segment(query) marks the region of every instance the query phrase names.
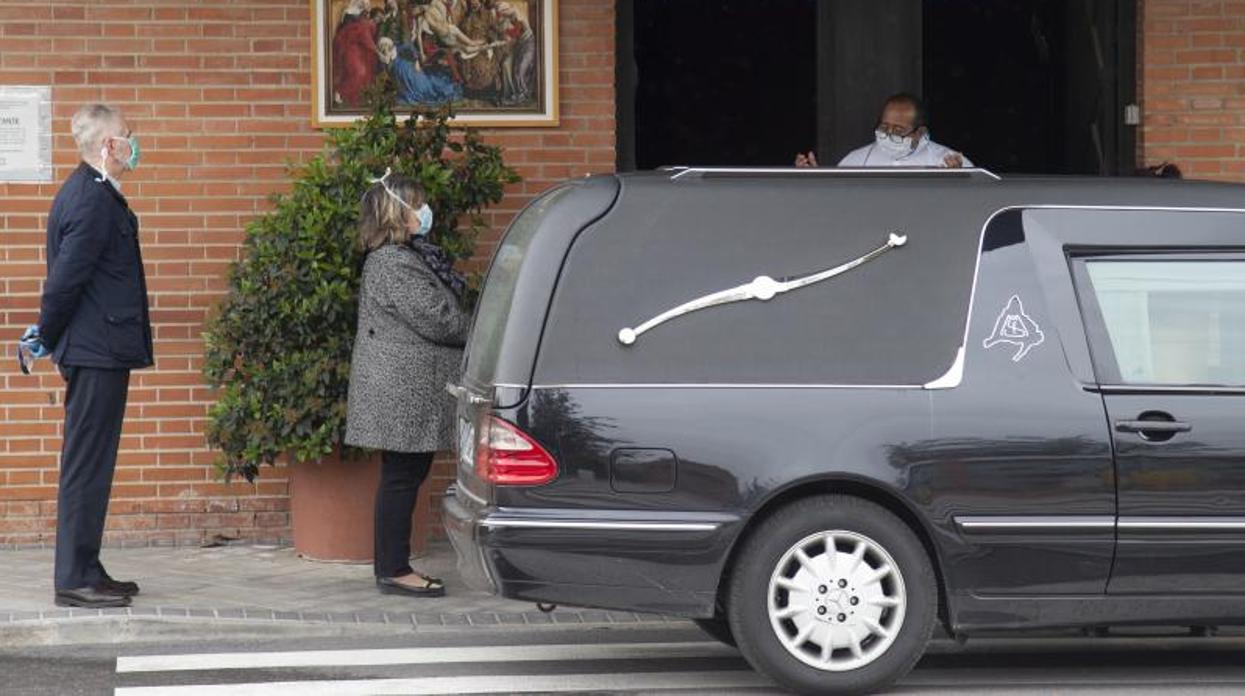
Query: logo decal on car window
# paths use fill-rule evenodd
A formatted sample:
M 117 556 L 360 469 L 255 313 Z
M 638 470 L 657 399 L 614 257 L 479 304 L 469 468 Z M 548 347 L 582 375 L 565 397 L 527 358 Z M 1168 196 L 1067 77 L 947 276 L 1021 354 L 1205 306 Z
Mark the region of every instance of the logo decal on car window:
M 1044 343 L 1044 333 L 1036 322 L 1026 313 L 1022 302 L 1018 295 L 1013 295 L 996 320 L 991 335 L 983 341 L 983 347 L 988 350 L 1003 343 L 1017 347 L 1017 351 L 1012 357 L 1012 362 L 1020 362 L 1032 349 Z

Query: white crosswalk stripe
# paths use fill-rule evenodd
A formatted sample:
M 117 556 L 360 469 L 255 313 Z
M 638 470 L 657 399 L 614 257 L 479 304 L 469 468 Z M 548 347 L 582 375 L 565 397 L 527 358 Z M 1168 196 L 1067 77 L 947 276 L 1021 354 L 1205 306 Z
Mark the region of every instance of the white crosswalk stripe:
M 716 693 L 726 689 L 753 689 L 773 686 L 769 680 L 747 668 L 721 669 L 721 658 L 739 658 L 736 650 L 714 642 L 597 643 L 475 646 L 146 655 L 118 656 L 115 671 L 125 681 L 143 684 L 116 688 L 113 696 L 342 696 L 389 694 L 420 695 L 446 694 L 615 692 L 622 693 L 687 690 L 698 693 Z M 556 672 L 513 674 L 498 674 L 508 666 L 542 661 L 557 663 Z M 683 664 L 667 663 L 668 672 L 615 664 L 620 661 L 675 660 Z M 445 674 L 442 666 L 480 664 L 482 673 L 463 676 L 461 666 L 455 674 Z M 324 679 L 323 669 L 346 670 L 361 668 L 362 674 L 348 671 L 343 679 Z M 368 669 L 389 668 L 389 672 L 366 679 Z M 309 670 L 305 680 L 290 680 L 300 670 Z M 248 670 L 271 670 L 267 675 L 249 675 Z M 717 664 L 697 664 L 697 660 L 717 660 Z M 392 669 L 410 666 L 396 675 Z
M 718 689 L 761 687 L 772 683 L 750 671 L 725 672 L 608 673 L 604 674 L 506 675 L 393 679 L 305 681 L 117 688 L 114 696 L 365 696 L 392 695 L 415 696 L 452 694 L 523 693 L 575 693 L 609 691 L 648 691 L 656 689 L 696 689 L 709 694 Z
M 125 656 L 117 658 L 117 673 L 174 671 L 344 666 L 425 665 L 480 662 L 517 662 L 551 660 L 636 659 L 722 657 L 737 656 L 738 652 L 720 643 L 700 642 L 675 642 L 671 643 L 647 643 L 442 647 L 356 650 L 312 650 L 292 652 L 221 653 L 177 655 Z

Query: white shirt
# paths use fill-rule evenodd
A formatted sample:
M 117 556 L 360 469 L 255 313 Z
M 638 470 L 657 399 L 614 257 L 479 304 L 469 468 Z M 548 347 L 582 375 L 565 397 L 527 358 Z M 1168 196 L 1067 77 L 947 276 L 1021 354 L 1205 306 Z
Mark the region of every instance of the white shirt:
M 878 146 L 876 142 L 852 151 L 839 162 L 838 167 L 945 167 L 944 158 L 949 155 L 958 154 L 963 158 L 963 167 L 970 168 L 974 166 L 969 158 L 927 138 L 923 138 L 917 148 L 899 157 L 895 157 L 888 151 Z
M 101 178 L 109 183 L 119 192 L 121 191 L 121 186 L 120 182 L 109 175 L 106 170 L 104 170 L 99 167 L 92 164 L 93 165 L 89 165 L 99 173 Z

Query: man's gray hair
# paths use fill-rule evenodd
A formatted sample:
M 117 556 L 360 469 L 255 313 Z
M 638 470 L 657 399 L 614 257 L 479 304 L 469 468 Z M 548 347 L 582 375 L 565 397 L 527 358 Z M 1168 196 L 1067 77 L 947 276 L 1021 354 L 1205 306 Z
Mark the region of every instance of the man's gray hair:
M 100 103 L 83 105 L 72 118 L 71 131 L 82 158 L 86 161 L 93 162 L 97 159 L 105 136 L 114 135 L 117 126 L 121 119 L 121 111 L 115 107 Z

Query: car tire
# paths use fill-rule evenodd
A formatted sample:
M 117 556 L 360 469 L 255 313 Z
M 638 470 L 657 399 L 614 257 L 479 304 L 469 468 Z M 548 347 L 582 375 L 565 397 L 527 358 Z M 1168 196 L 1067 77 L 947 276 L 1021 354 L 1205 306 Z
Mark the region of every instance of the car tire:
M 728 620 L 723 614 L 719 613 L 712 618 L 704 619 L 693 619 L 693 622 L 706 634 L 716 640 L 731 647 L 737 647 L 737 645 Z
M 938 597 L 935 573 L 926 550 L 906 523 L 879 505 L 852 496 L 826 495 L 802 499 L 785 507 L 763 521 L 744 541 L 730 578 L 726 609 L 730 627 L 742 654 L 753 667 L 796 693 L 839 695 L 865 694 L 883 689 L 908 673 L 924 653 L 938 614 Z M 828 553 L 826 538 L 833 539 L 834 554 Z

